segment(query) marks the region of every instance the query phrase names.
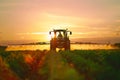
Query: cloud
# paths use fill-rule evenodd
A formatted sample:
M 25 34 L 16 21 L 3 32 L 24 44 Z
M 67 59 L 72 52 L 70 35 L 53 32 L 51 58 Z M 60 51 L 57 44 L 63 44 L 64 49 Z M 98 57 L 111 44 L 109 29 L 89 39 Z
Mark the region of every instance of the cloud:
M 44 35 L 49 33 L 47 32 L 28 32 L 24 33 L 17 33 L 17 35 Z

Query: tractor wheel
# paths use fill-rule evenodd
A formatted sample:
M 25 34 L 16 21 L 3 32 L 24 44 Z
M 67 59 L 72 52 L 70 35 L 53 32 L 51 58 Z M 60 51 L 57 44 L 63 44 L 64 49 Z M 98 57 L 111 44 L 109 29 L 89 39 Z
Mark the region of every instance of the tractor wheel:
M 56 45 L 54 40 L 51 40 L 50 43 L 50 50 L 51 50 L 55 51 L 56 49 Z
M 65 50 L 70 50 L 70 40 L 68 40 L 67 42 L 66 40 Z

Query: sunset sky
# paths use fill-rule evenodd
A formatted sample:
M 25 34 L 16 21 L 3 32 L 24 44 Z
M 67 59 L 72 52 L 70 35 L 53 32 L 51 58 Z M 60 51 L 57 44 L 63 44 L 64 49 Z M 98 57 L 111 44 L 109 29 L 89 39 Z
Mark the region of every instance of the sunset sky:
M 67 28 L 74 33 L 72 34 L 74 35 L 70 36 L 70 37 L 72 41 L 77 41 L 94 42 L 120 42 L 120 0 L 0 0 L 0 44 L 4 41 L 10 42 L 11 41 L 49 41 L 48 32 L 53 29 L 57 29 L 60 28 L 65 29 Z

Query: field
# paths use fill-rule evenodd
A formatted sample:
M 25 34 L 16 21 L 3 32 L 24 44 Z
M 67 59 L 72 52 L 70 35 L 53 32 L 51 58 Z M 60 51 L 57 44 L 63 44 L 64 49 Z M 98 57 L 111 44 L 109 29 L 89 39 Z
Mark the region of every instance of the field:
M 120 80 L 120 49 L 115 49 L 117 50 L 79 50 L 67 51 L 63 51 L 57 52 L 44 50 L 44 51 L 37 50 L 35 51 L 1 51 L 0 54 L 0 80 Z

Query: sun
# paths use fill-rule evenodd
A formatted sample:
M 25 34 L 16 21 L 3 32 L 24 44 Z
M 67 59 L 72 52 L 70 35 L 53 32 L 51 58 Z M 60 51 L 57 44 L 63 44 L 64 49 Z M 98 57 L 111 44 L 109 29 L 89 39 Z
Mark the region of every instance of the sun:
M 48 35 L 47 40 L 51 41 L 49 40 L 51 40 L 51 35 Z
M 51 32 L 51 34 L 49 34 L 49 37 L 50 39 L 55 37 L 54 32 Z
M 50 42 L 51 38 L 55 37 L 54 36 L 54 33 L 52 31 L 50 35 L 49 33 L 47 36 L 47 40 L 49 40 Z

